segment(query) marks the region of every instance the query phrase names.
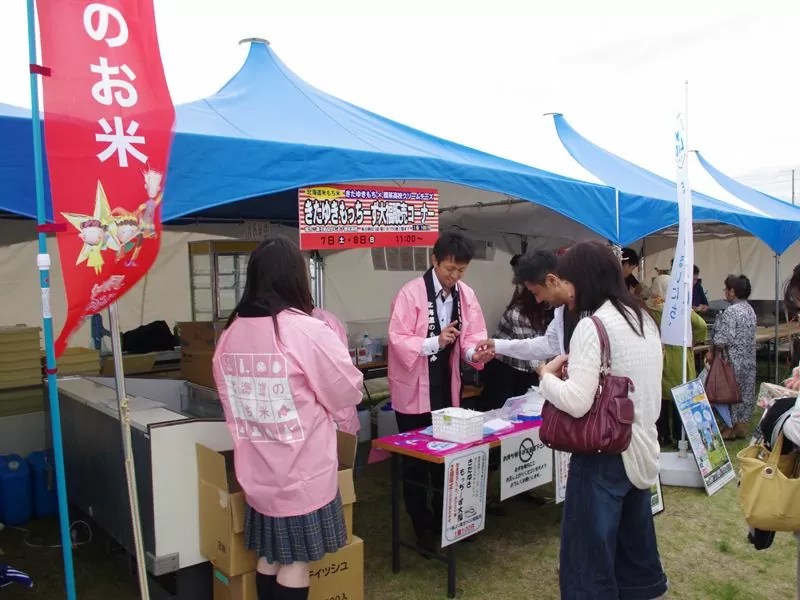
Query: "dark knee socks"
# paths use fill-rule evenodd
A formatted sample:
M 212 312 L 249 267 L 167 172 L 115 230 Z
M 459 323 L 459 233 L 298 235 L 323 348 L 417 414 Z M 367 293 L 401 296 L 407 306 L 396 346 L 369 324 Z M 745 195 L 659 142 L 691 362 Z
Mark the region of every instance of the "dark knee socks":
M 258 600 L 275 600 L 275 587 L 277 584 L 277 575 L 268 575 L 260 573 L 256 573 L 256 587 Z
M 308 587 L 298 588 L 285 587 L 276 581 L 274 589 L 274 594 L 273 596 L 274 600 L 308 600 L 309 589 Z

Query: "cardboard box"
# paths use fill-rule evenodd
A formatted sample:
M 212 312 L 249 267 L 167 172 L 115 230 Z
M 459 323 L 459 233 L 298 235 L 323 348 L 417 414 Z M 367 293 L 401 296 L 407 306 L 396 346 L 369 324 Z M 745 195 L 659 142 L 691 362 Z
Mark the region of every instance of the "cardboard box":
M 255 571 L 257 560 L 255 553 L 246 549 L 244 535 L 246 508 L 244 494 L 236 478 L 232 451 L 218 452 L 197 443 L 196 450 L 198 463 L 200 551 L 220 571 L 229 578 Z M 348 535 L 348 543 L 352 538 L 352 523 L 353 505 L 356 500 L 353 478 L 353 470 L 357 447 L 357 437 L 337 430 L 337 445 L 339 462 L 338 485 L 343 504 Z
M 229 577 L 217 569 L 214 569 L 213 590 L 213 600 L 257 600 L 256 583 L 256 573 L 252 572 L 233 577 Z
M 342 502 L 347 532 L 347 544 L 351 543 L 353 536 L 353 506 L 356 501 L 353 473 L 353 468 L 355 464 L 358 441 L 356 436 L 337 430 L 337 449 L 339 465 L 338 480 L 338 487 Z
M 219 322 L 205 321 L 201 322 L 178 322 L 178 327 L 181 344 L 181 363 L 182 377 L 188 381 L 200 385 L 211 388 L 215 387 L 212 369 L 212 361 L 216 342 L 224 329 L 224 322 Z
M 60 376 L 79 375 L 99 375 L 101 367 L 99 352 L 93 349 L 81 347 L 72 347 L 66 349 L 58 359 L 58 373 Z M 40 363 L 44 368 L 46 359 L 44 353 L 41 353 Z
M 364 600 L 364 591 L 363 540 L 354 536 L 352 543 L 332 554 L 328 554 L 320 560 L 310 564 L 310 581 L 309 600 Z
M 310 579 L 309 600 L 364 600 L 363 540 L 355 536 L 352 542 L 337 552 L 327 555 L 320 560 L 309 564 Z M 230 577 L 218 569 L 214 569 L 213 588 L 213 600 L 257 600 L 256 583 L 256 573 L 252 572 Z
M 212 564 L 224 574 L 230 577 L 244 574 L 255 570 L 257 562 L 255 553 L 245 548 L 244 529 L 246 510 L 244 494 L 235 476 L 232 451 L 218 452 L 197 443 L 196 448 L 198 465 L 200 550 L 202 555 L 210 560 Z
M 215 389 L 216 385 L 214 380 L 212 364 L 213 358 L 213 351 L 206 353 L 182 353 L 181 358 L 181 377 L 187 381 L 209 388 Z

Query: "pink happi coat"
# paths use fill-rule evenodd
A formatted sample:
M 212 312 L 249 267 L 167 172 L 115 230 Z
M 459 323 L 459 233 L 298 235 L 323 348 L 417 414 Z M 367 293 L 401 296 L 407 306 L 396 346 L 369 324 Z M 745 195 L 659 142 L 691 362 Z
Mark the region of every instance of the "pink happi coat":
M 345 347 L 349 349 L 349 343 L 347 330 L 344 324 L 331 312 L 321 308 L 315 307 L 312 312 L 312 316 L 326 323 L 336 334 L 345 346 Z
M 220 338 L 214 353 L 213 373 L 229 429 L 233 438 L 236 475 L 249 505 L 264 516 L 282 517 L 307 514 L 330 503 L 337 494 L 337 451 L 336 426 L 346 426 L 354 407 L 362 400 L 363 375 L 352 363 L 347 349 L 327 325 L 311 316 L 295 311 L 283 311 L 277 316 L 279 340 L 271 317 L 246 318 L 238 317 Z
M 428 298 L 424 279 L 420 276 L 402 287 L 392 302 L 388 336 L 388 380 L 392 406 L 395 411 L 408 414 L 422 414 L 431 411 L 429 371 L 429 357 L 420 355 L 423 343 L 428 334 Z M 451 406 L 459 406 L 461 385 L 460 362 L 465 357 L 468 350 L 487 339 L 487 332 L 482 310 L 472 289 L 460 281 L 457 285 L 462 319 L 462 329 L 450 358 L 451 388 Z M 483 369 L 482 363 L 469 363 L 477 369 Z
M 321 308 L 315 307 L 312 312 L 312 316 L 322 321 L 331 328 L 347 349 L 349 354 L 349 343 L 346 326 L 331 312 Z M 353 408 L 349 417 L 346 422 L 340 425 L 340 428 L 348 433 L 357 434 L 360 428 L 360 423 L 357 409 Z

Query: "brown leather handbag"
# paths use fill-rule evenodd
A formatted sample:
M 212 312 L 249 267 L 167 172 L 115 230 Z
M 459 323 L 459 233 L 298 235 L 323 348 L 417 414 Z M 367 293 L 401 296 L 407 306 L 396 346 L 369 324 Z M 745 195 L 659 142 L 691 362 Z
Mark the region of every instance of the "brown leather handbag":
M 742 401 L 739 388 L 736 379 L 733 367 L 727 358 L 726 353 L 723 349 L 718 349 L 715 353 L 708 371 L 705 387 L 706 394 L 709 402 L 719 404 L 735 404 Z
M 558 409 L 549 402 L 545 402 L 542 412 L 542 424 L 540 430 L 540 439 L 545 445 L 556 450 L 579 454 L 596 453 L 619 454 L 628 448 L 631 440 L 634 417 L 634 406 L 629 396 L 634 387 L 633 382 L 627 377 L 611 375 L 610 345 L 606 330 L 599 318 L 592 316 L 600 340 L 601 364 L 599 382 L 592 407 L 586 415 L 577 419 Z

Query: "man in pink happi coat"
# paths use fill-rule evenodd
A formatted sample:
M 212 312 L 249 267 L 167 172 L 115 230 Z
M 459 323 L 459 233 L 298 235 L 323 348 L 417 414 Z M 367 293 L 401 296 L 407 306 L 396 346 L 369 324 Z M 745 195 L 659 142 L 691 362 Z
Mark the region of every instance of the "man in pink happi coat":
M 388 340 L 388 377 L 391 400 L 400 432 L 431 426 L 431 410 L 460 405 L 462 389 L 460 366 L 462 359 L 480 370 L 488 357 L 475 349 L 486 337 L 486 327 L 481 308 L 472 289 L 460 281 L 473 256 L 473 244 L 460 233 L 443 233 L 433 247 L 433 266 L 421 277 L 413 280 L 401 288 L 391 305 Z M 403 468 L 405 506 L 414 526 L 418 545 L 427 550 L 435 550 L 436 534 L 441 531 L 443 466 L 405 458 Z M 420 485 L 434 487 L 433 501 L 429 504 L 427 490 Z

